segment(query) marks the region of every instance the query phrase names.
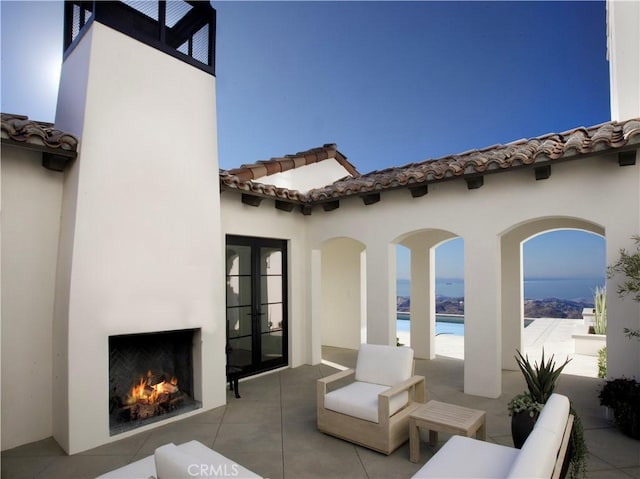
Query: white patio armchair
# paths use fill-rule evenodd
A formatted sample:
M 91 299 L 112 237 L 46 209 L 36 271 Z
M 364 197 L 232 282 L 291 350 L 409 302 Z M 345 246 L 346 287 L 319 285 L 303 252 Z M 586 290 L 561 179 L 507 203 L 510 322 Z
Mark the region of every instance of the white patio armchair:
M 362 344 L 359 351 L 355 370 L 349 369 L 317 380 L 317 426 L 320 431 L 363 446 L 388 455 L 408 440 L 409 430 L 409 415 L 425 401 L 425 377 L 414 375 L 414 367 L 413 350 L 406 347 Z M 348 379 L 354 382 L 336 388 L 335 383 L 344 384 Z

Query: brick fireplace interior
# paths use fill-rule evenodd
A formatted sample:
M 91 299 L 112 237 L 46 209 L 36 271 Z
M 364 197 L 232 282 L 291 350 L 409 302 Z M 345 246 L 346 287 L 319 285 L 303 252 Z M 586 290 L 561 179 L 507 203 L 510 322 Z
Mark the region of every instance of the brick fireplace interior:
M 194 395 L 194 340 L 198 332 L 197 328 L 183 330 L 109 336 L 109 423 L 111 436 L 197 409 L 201 407 L 201 403 Z

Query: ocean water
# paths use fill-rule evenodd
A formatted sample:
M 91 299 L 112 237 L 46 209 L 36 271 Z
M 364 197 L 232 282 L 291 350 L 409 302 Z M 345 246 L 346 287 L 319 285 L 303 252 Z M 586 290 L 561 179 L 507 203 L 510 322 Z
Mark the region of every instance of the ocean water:
M 524 299 L 535 299 L 556 298 L 568 300 L 592 300 L 596 287 L 605 285 L 605 277 L 599 278 L 569 278 L 563 279 L 553 278 L 525 279 L 524 284 Z M 436 279 L 436 295 L 451 297 L 464 297 L 464 279 Z M 397 296 L 410 296 L 410 281 L 405 279 L 399 279 L 397 282 Z

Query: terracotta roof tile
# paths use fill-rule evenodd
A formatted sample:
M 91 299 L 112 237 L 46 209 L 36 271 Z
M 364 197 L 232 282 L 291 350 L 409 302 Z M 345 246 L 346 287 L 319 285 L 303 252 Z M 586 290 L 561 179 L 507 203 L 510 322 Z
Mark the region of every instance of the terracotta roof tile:
M 582 157 L 601 151 L 640 143 L 640 117 L 626 121 L 606 123 L 588 128 L 581 127 L 559 134 L 553 133 L 530 139 L 521 139 L 505 145 L 496 145 L 455 155 L 374 171 L 361 175 L 348 176 L 324 187 L 311 190 L 305 194 L 296 191 L 264 185 L 254 181 L 258 176 L 249 177 L 248 172 L 256 170 L 255 165 L 246 165 L 238 169 L 220 172 L 220 180 L 224 187 L 252 192 L 256 194 L 308 204 L 320 203 L 354 195 L 363 195 L 393 189 L 448 180 L 456 177 L 475 176 L 530 165 L 537 165 Z M 338 153 L 335 145 L 325 145 L 321 148 L 285 157 L 294 159 L 295 167 L 317 161 L 325 150 L 330 158 L 334 151 Z M 284 167 L 284 158 L 270 160 Z
M 324 146 L 297 153 L 292 155 L 260 161 L 253 164 L 242 165 L 241 167 L 229 170 L 224 172 L 236 177 L 242 181 L 256 180 L 262 177 L 304 166 L 331 158 L 335 158 L 351 175 L 358 176 L 358 173 L 351 163 L 347 161 L 346 157 L 339 152 L 335 144 L 325 144 Z
M 79 141 L 72 135 L 56 129 L 53 124 L 46 122 L 41 122 L 29 120 L 27 116 L 1 113 L 1 137 L 3 141 L 14 142 L 43 148 L 57 154 L 62 154 L 75 158 Z

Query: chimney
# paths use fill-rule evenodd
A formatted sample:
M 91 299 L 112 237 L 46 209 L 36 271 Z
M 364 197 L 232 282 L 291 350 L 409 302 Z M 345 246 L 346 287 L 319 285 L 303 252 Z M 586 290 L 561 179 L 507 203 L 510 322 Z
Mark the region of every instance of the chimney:
M 215 11 L 208 2 L 180 1 L 70 1 L 65 4 L 64 57 L 55 126 L 80 137 L 79 157 L 65 174 L 54 312 L 54 388 L 53 395 L 54 437 L 70 455 L 126 436 L 110 437 L 108 420 L 108 345 L 110 336 L 190 329 L 197 331 L 194 349 L 194 389 L 203 411 L 225 404 L 225 357 L 224 298 L 217 147 L 215 77 Z

